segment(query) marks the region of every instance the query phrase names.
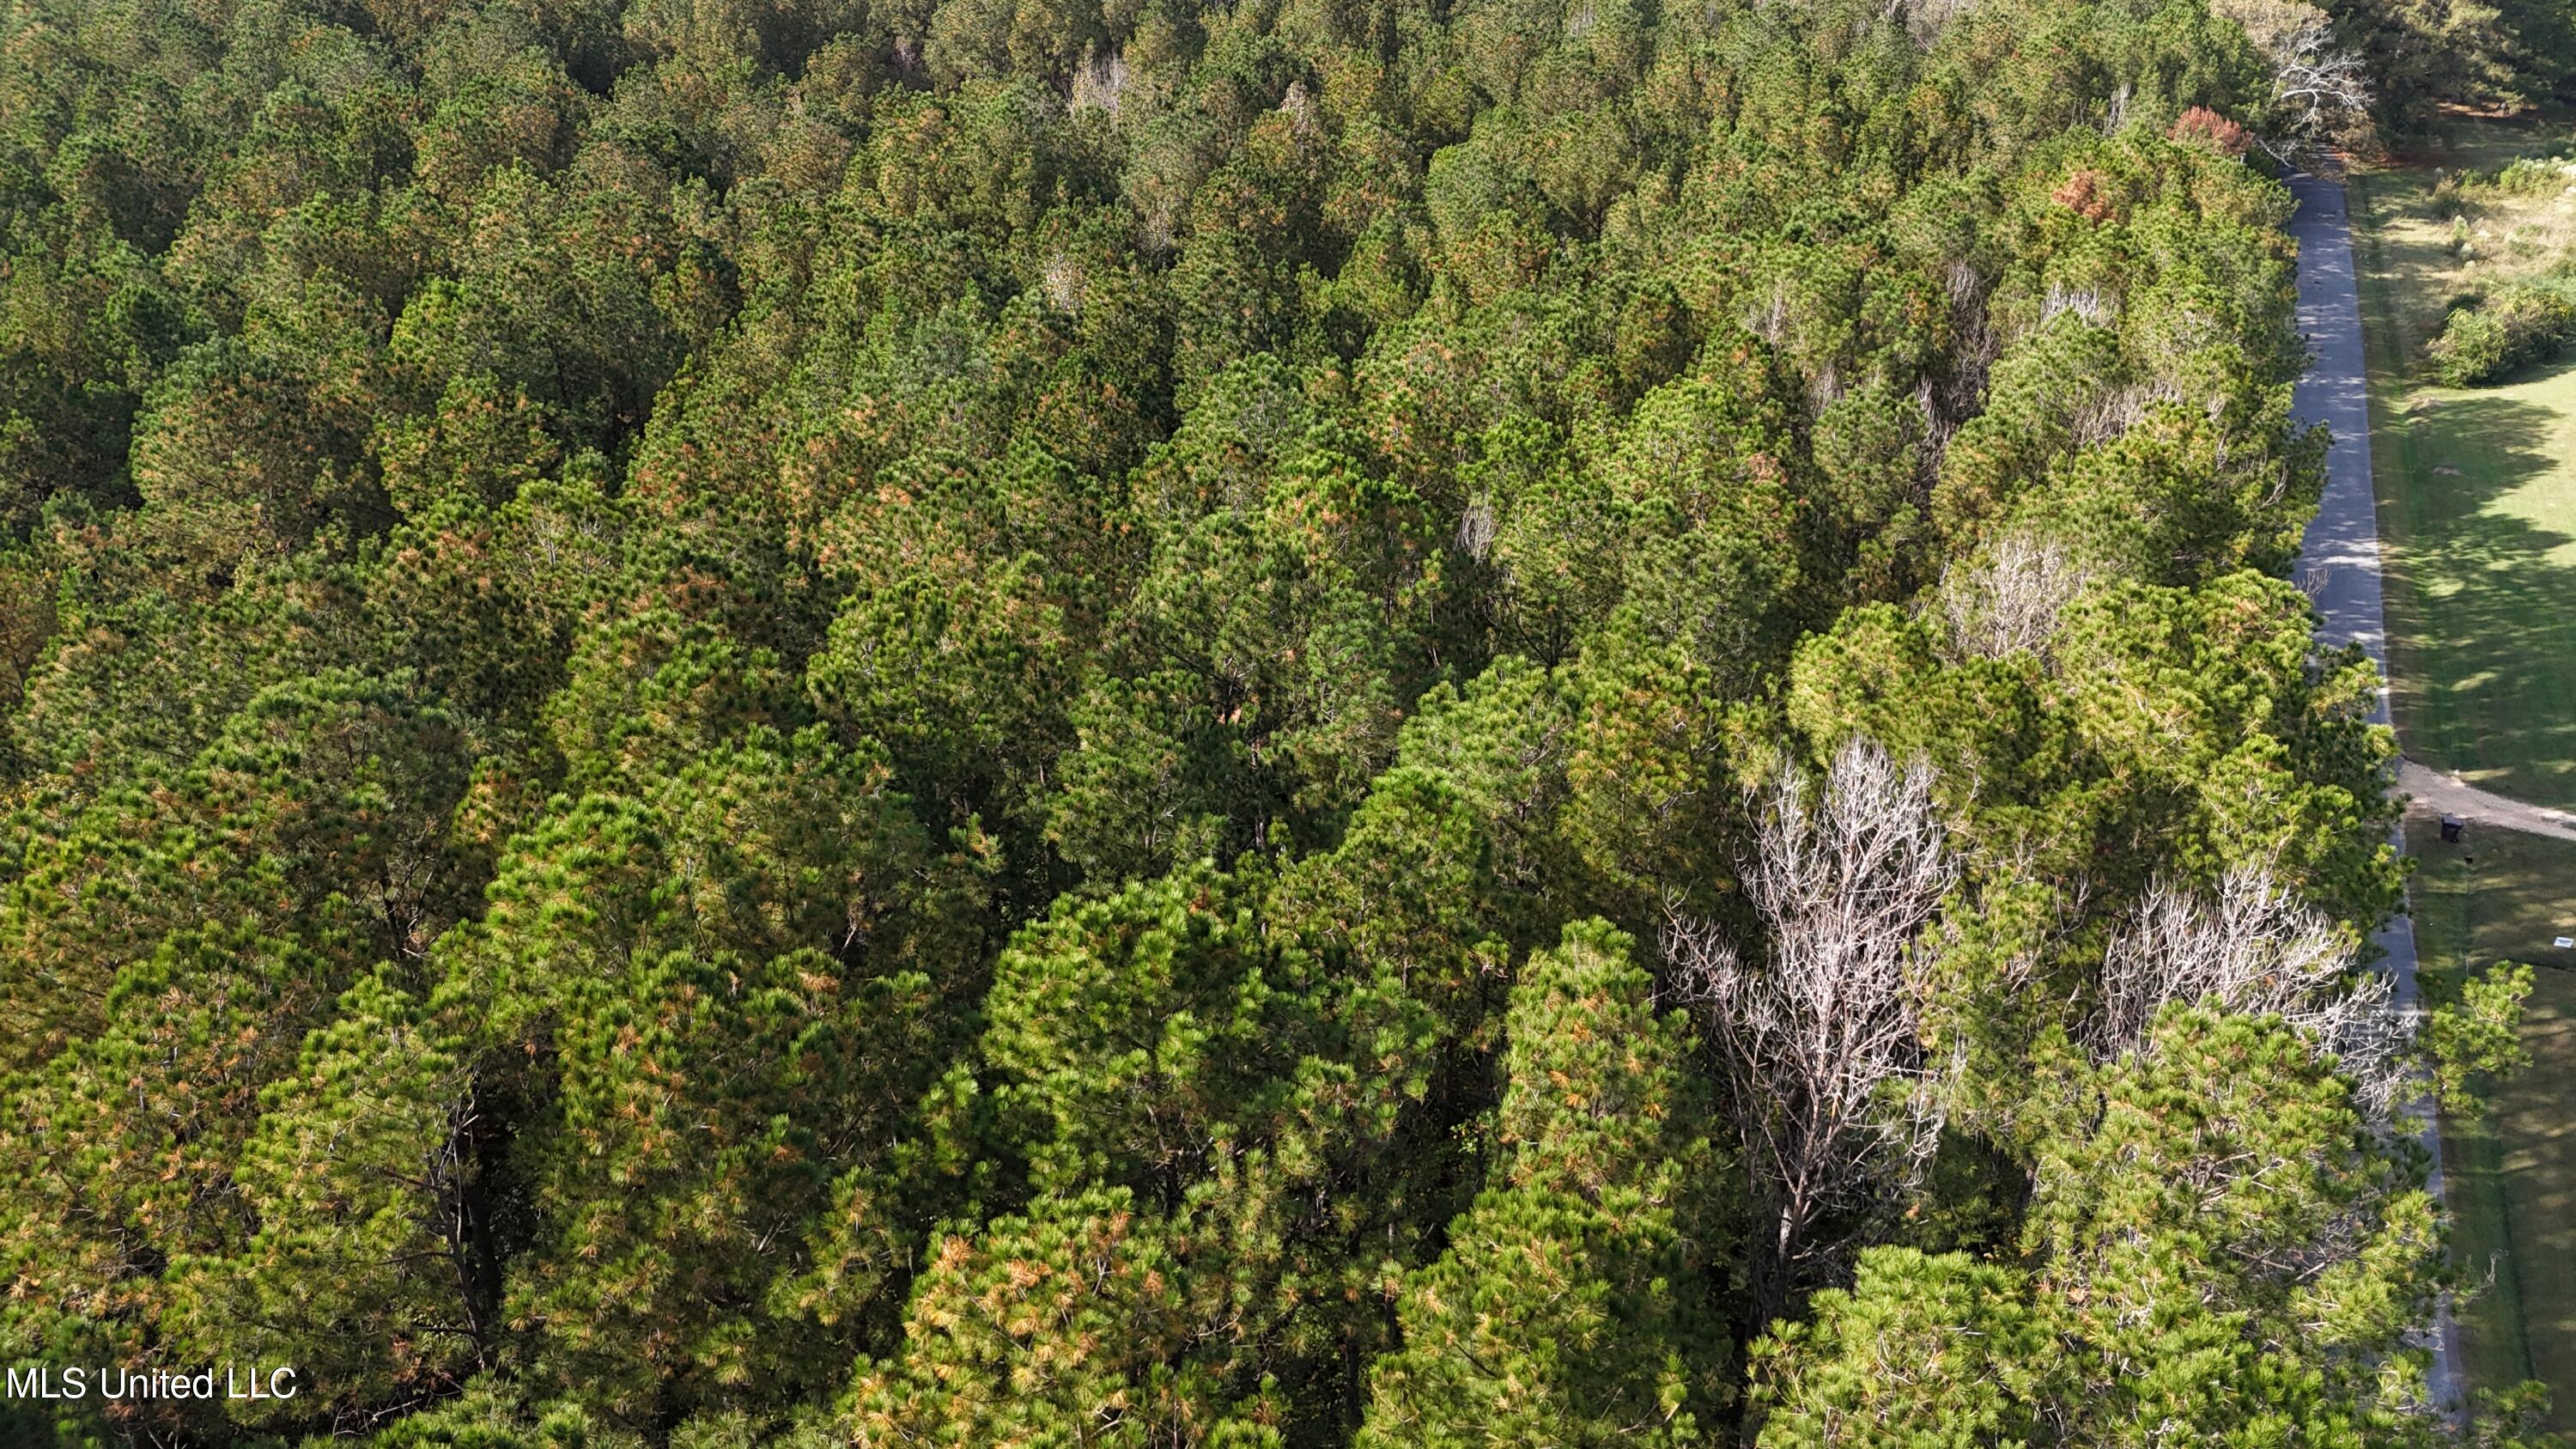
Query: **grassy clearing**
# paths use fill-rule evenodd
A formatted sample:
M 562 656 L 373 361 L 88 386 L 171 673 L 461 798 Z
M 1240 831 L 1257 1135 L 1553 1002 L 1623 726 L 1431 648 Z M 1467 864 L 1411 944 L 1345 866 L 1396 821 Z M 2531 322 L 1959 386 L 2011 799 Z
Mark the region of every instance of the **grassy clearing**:
M 2539 967 L 2522 1037 L 2535 1062 L 2530 1070 L 2498 1088 L 2485 1121 L 2444 1121 L 2445 1194 L 2454 1217 L 2453 1257 L 2474 1275 L 2492 1274 L 2492 1286 L 2460 1313 L 2465 1371 L 2473 1388 L 2501 1388 L 2531 1377 L 2550 1385 L 2555 1402 L 2550 1428 L 2576 1432 L 2576 1118 L 2567 1105 L 2576 1101 L 2576 950 L 2553 950 L 2552 937 L 2576 934 L 2576 844 L 2480 829 L 2465 846 L 2443 846 L 2429 817 L 2408 821 L 2409 847 L 2421 863 L 2412 890 L 2422 984 L 2428 1003 L 2454 995 L 2466 972 L 2509 958 Z
M 2454 391 L 2426 382 L 2421 352 L 2456 298 L 2550 266 L 2576 249 L 2576 189 L 2467 190 L 2472 206 L 2455 222 L 2441 175 L 2567 149 L 2566 128 L 2462 119 L 2419 163 L 2362 173 L 2351 185 L 2372 396 L 2375 484 L 2385 556 L 2393 699 L 2403 742 L 2412 756 L 2518 798 L 2576 807 L 2576 364 L 2543 367 L 2489 388 Z M 2465 848 L 2441 845 L 2429 819 L 2411 818 L 2408 844 L 2422 864 L 2411 893 L 2427 999 L 2455 994 L 2466 973 L 2505 958 L 2540 966 L 2523 1035 L 2535 1065 L 2499 1089 L 2484 1120 L 2443 1122 L 2455 1260 L 2493 1284 L 2460 1314 L 2470 1387 L 2499 1388 L 2534 1377 L 2553 1389 L 2552 1429 L 2576 1433 L 2576 1110 L 2576 953 L 2553 950 L 2552 937 L 2576 934 L 2576 845 L 2482 829 Z
M 2502 793 L 2560 807 L 2576 806 L 2576 360 L 2546 366 L 2494 387 L 2458 391 L 2424 382 L 2421 351 L 2455 298 L 2552 265 L 2576 246 L 2576 186 L 2510 192 L 2472 189 L 2469 216 L 2451 220 L 2437 191 L 2444 172 L 2496 166 L 2514 156 L 2563 152 L 2571 141 L 2564 127 L 2462 119 L 2423 164 L 2378 169 L 2354 178 L 2353 193 L 2371 371 L 2377 488 L 2384 545 L 2395 708 L 2409 754 Z

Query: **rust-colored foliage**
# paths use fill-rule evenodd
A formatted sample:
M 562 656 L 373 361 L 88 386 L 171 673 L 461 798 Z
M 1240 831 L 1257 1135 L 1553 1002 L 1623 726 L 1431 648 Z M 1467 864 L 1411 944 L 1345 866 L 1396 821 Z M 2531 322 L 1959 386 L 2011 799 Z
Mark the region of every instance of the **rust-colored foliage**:
M 2178 117 L 2168 132 L 2169 139 L 2188 144 L 2205 144 L 2231 158 L 2241 158 L 2251 146 L 2251 136 L 2240 124 L 2207 107 L 2194 106 Z

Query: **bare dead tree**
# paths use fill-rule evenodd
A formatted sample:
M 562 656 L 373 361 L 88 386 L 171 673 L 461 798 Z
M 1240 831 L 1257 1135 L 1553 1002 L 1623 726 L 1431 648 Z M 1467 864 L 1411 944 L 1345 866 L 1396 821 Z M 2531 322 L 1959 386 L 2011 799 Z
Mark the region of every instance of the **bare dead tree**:
M 2063 610 L 2080 595 L 2093 575 L 2062 543 L 2018 533 L 1998 540 L 1982 560 L 1970 565 L 1951 565 L 1944 573 L 1939 593 L 1956 647 L 1964 654 L 1995 659 L 2024 650 L 2045 657 L 2057 635 Z
M 1129 77 L 1129 70 L 1122 49 L 1096 50 L 1087 55 L 1075 71 L 1071 83 L 1070 108 L 1076 112 L 1096 109 L 1114 115 L 1118 112 L 1123 92 Z
M 2133 95 L 2133 86 L 2124 80 L 2110 99 L 2097 127 L 2104 136 L 2115 136 L 2125 125 L 2127 111 Z
M 1977 0 L 1892 0 L 1884 12 L 1892 19 L 1901 12 L 1911 36 L 1918 48 L 1929 49 L 1951 26 L 1974 11 Z
M 1481 564 L 1489 554 L 1498 529 L 1498 520 L 1490 495 L 1480 495 L 1469 502 L 1463 513 L 1455 535 L 1455 543 L 1459 550 Z
M 1290 118 L 1295 131 L 1300 137 L 1311 138 L 1320 133 L 1320 107 L 1301 80 L 1292 80 L 1283 96 L 1278 110 Z
M 2117 302 L 2104 296 L 2098 287 L 2071 287 L 2059 282 L 2051 282 L 2042 302 L 2041 323 L 2043 327 L 2060 314 L 2071 312 L 2091 326 L 2108 326 L 2116 319 Z
M 2183 399 L 2179 388 L 2170 379 L 2158 378 L 2149 381 L 2097 389 L 2075 408 L 2068 425 L 2069 440 L 2078 447 L 2090 447 L 2117 439 L 2144 421 L 2158 405 Z
M 2361 57 L 2337 43 L 2330 16 L 2305 0 L 2219 0 L 2212 10 L 2237 22 L 2273 67 L 2274 135 L 2257 135 L 2258 145 L 2286 164 L 2366 127 L 2373 99 Z
M 1086 270 L 1078 259 L 1060 248 L 1050 256 L 1041 269 L 1040 291 L 1052 309 L 1069 317 L 1078 318 L 1082 310 L 1087 282 Z
M 2388 975 L 2355 970 L 2354 952 L 2329 918 L 2302 903 L 2261 864 L 2231 868 L 2210 895 L 2159 882 L 2114 939 L 2104 963 L 2102 1008 L 2084 1027 L 2087 1044 L 2102 1062 L 2145 1048 L 2157 1012 L 2171 1002 L 2204 1002 L 2230 1012 L 2279 1016 L 2354 1083 L 2356 1104 L 2381 1133 L 2402 1132 L 2397 1114 L 2422 1090 L 2408 1048 L 2412 1025 L 2392 1009 Z M 2363 1192 L 2318 1219 L 2284 1232 L 2257 1215 L 2210 1239 L 2209 1251 L 2235 1259 L 2247 1272 L 2281 1285 L 2315 1284 L 2385 1240 L 2384 1198 Z M 2180 1166 L 2177 1184 L 2208 1198 L 2273 1173 L 2334 1170 L 2329 1151 L 2298 1161 L 2236 1153 L 2203 1156 Z
M 2293 139 L 2310 146 L 2325 144 L 2364 121 L 2373 101 L 2361 56 L 2335 44 L 2329 21 L 2321 12 L 2313 12 L 2271 52 L 2275 67 L 2275 103 L 2284 109 Z
M 2262 866 L 2248 863 L 2229 869 L 2210 897 L 2160 880 L 2110 945 L 2103 967 L 2101 1007 L 2086 1024 L 2087 1044 L 2098 1060 L 2109 1061 L 2142 1046 L 2158 1012 L 2169 1003 L 2211 1001 L 2230 1012 L 2280 1015 L 2353 1080 L 2361 1107 L 2383 1125 L 2399 1105 L 2420 1090 L 2407 1060 L 2412 1024 L 2391 1008 L 2391 981 L 2383 971 L 2357 971 L 2353 950 L 2331 919 L 2300 902 Z
M 1918 459 L 1919 487 L 1927 492 L 1940 477 L 1939 464 L 1956 429 L 1981 409 L 1987 376 L 2006 339 L 1990 313 L 1991 280 L 1965 258 L 1952 258 L 1941 268 L 1957 342 L 1944 376 L 1937 382 L 1927 375 L 1917 386 L 1916 400 L 1925 420 L 1924 444 Z
M 1920 968 L 1932 937 L 1923 931 L 1956 877 L 1956 865 L 1932 798 L 1933 773 L 1921 762 L 1901 768 L 1876 744 L 1856 739 L 1836 757 L 1819 790 L 1793 768 L 1765 803 L 1755 856 L 1743 864 L 1744 889 L 1769 932 L 1767 957 L 1755 967 L 1708 921 L 1672 916 L 1663 945 L 1682 992 L 1704 1011 L 1726 1073 L 1749 1164 L 1775 1216 L 1765 1236 L 1760 1291 L 1777 1305 L 1814 1252 L 1811 1231 L 1825 1216 L 1878 1202 L 1920 1174 L 1938 1137 L 1941 1095 L 1923 1042 Z

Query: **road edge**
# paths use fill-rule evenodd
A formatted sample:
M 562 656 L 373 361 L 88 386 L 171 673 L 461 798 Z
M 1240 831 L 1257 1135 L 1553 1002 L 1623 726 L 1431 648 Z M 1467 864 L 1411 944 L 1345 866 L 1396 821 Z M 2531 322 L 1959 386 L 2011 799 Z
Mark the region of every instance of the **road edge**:
M 2392 729 L 2382 559 L 2371 451 L 2369 399 L 2356 259 L 2344 182 L 2301 172 L 2287 180 L 2297 205 L 2290 227 L 2299 247 L 2297 323 L 2310 351 L 2310 364 L 2294 387 L 2292 412 L 2298 422 L 2327 428 L 2326 488 L 2299 551 L 2302 572 L 2316 578 L 2317 642 L 2327 649 L 2359 643 L 2380 674 L 2372 719 Z M 2410 903 L 2375 935 L 2393 978 L 2392 1007 L 2420 1025 L 2425 1014 L 2416 977 L 2417 957 Z M 2436 1309 L 2427 1390 L 2455 1424 L 2466 1420 L 2465 1387 L 2459 1365 L 2457 1325 L 2446 1296 Z M 2427 1189 L 2446 1215 L 2438 1109 L 2428 1097 L 2406 1109 L 2419 1123 L 2418 1140 L 2427 1157 Z M 2392 830 L 2392 844 L 2401 856 L 2407 852 L 2402 820 Z

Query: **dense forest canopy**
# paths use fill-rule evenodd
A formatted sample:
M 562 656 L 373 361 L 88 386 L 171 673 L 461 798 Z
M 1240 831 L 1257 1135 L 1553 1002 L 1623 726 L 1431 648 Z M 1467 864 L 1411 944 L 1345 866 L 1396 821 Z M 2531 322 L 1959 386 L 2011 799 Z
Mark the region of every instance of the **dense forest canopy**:
M 2360 943 L 2400 897 L 2368 664 L 2317 650 L 2291 557 L 2319 487 L 2320 442 L 2297 427 L 2289 200 L 2254 143 L 2291 135 L 2276 54 L 2198 0 L 6 0 L 0 45 L 0 1095 L 0 1358 L 14 1364 L 295 1365 L 294 1399 L 0 1405 L 24 1442 L 419 1446 L 1223 1446 L 2409 1443 L 2438 1437 L 2412 1332 L 2442 1289 L 2437 1213 L 2389 1115 L 2408 1068 Z

